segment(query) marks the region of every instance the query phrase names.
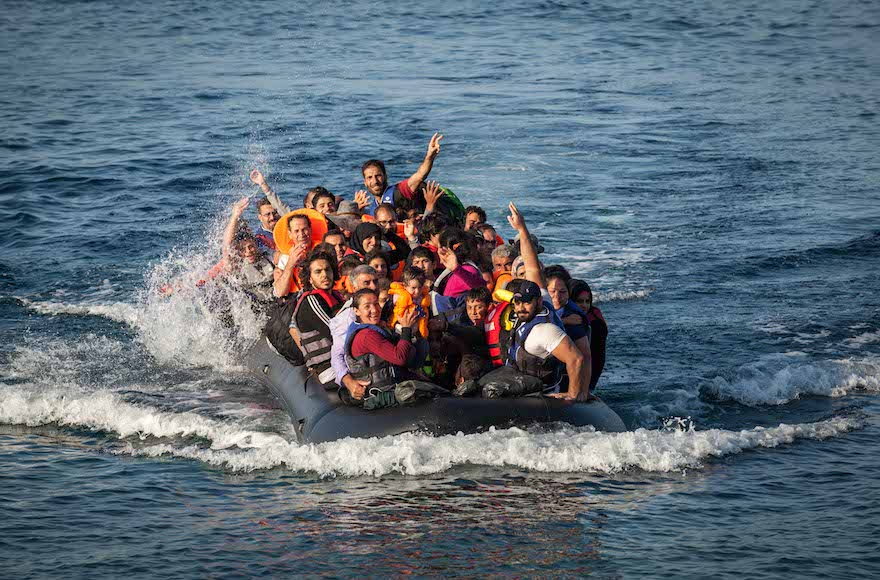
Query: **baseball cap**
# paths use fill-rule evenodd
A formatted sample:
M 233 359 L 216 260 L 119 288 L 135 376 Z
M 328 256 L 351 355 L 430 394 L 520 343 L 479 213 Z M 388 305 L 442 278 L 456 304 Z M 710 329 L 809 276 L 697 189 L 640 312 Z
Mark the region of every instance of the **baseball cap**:
M 521 283 L 519 289 L 515 292 L 514 292 L 511 300 L 515 302 L 530 302 L 541 297 L 541 289 L 536 283 L 526 280 Z

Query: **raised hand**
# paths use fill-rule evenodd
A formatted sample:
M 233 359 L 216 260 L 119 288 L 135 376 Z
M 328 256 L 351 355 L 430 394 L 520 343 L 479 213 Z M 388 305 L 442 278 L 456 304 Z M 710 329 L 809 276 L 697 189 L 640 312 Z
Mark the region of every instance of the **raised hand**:
M 450 271 L 454 271 L 458 266 L 458 259 L 454 252 L 449 249 L 441 246 L 438 250 L 438 256 L 443 266 Z
M 432 211 L 440 197 L 444 195 L 445 192 L 441 190 L 439 183 L 433 180 L 425 183 L 424 195 L 426 202 L 426 211 Z
M 358 205 L 359 209 L 363 209 L 371 204 L 370 195 L 366 190 L 360 190 L 355 193 L 354 202 Z
M 509 208 L 511 215 L 507 216 L 508 221 L 513 228 L 518 232 L 525 229 L 526 226 L 525 221 L 522 215 L 513 203 L 509 203 Z
M 407 240 L 415 240 L 417 232 L 414 220 L 408 219 L 403 222 L 404 224 L 404 234 Z
M 291 264 L 295 266 L 302 262 L 305 258 L 308 252 L 308 247 L 302 244 L 292 247 L 288 253 L 289 259 Z
M 250 178 L 251 182 L 261 187 L 266 183 L 263 175 L 258 169 L 254 169 L 250 174 Z
M 440 151 L 440 140 L 444 137 L 440 133 L 435 133 L 430 140 L 426 157 L 432 160 L 436 158 Z
M 250 198 L 248 197 L 244 197 L 233 204 L 232 209 L 232 216 L 236 219 L 242 215 L 249 204 Z

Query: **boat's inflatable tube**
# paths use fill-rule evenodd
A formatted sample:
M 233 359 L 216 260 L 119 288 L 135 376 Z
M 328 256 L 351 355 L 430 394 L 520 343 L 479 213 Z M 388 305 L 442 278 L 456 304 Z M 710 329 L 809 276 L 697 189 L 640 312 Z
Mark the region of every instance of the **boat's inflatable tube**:
M 492 426 L 503 427 L 548 422 L 564 422 L 577 426 L 592 426 L 601 431 L 618 432 L 627 430 L 620 417 L 603 402 L 575 403 L 548 397 L 534 396 L 492 399 L 444 397 L 420 401 L 412 405 L 368 411 L 342 403 L 335 392 L 324 389 L 304 366 L 295 367 L 280 355 L 262 337 L 247 354 L 246 364 L 280 401 L 292 420 L 300 442 L 319 443 L 350 437 L 362 438 L 387 436 L 416 431 L 436 435 L 481 432 Z

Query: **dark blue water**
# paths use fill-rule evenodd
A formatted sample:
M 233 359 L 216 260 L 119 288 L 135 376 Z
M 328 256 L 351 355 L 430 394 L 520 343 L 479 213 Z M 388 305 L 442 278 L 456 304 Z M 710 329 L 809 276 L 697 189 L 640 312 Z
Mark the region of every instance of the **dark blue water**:
M 880 495 L 880 156 L 880 7 L 870 2 L 784 2 L 772 4 L 688 3 L 420 3 L 391 7 L 366 2 L 305 7 L 281 3 L 6 3 L 0 17 L 0 553 L 6 577 L 228 577 L 264 574 L 664 577 L 869 577 L 879 575 Z M 432 176 L 485 210 L 506 237 L 505 206 L 515 200 L 549 252 L 545 261 L 563 263 L 593 284 L 610 327 L 608 365 L 598 391 L 634 431 L 614 436 L 567 428 L 436 438 L 418 435 L 313 446 L 296 445 L 286 415 L 238 363 L 237 352 L 259 332 L 260 321 L 236 310 L 241 327 L 232 337 L 191 292 L 162 300 L 154 290 L 166 281 L 186 287 L 218 258 L 220 228 L 234 199 L 254 192 L 246 173 L 258 166 L 292 205 L 314 184 L 351 196 L 363 159 L 384 158 L 392 179 L 410 175 L 435 130 L 447 135 Z

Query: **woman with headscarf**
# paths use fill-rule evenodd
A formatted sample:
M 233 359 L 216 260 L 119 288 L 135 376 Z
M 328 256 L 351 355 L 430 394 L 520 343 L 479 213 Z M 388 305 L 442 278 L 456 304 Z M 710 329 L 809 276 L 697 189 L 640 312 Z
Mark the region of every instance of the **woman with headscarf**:
M 608 332 L 607 324 L 600 309 L 593 305 L 593 294 L 588 283 L 582 280 L 572 278 L 567 283 L 570 299 L 574 301 L 587 316 L 590 323 L 591 331 L 590 345 L 592 356 L 592 375 L 590 389 L 594 388 L 604 368 L 606 355 L 606 344 Z
M 387 252 L 389 268 L 406 259 L 410 251 L 409 245 L 395 234 L 390 232 L 383 235 L 383 230 L 374 222 L 363 222 L 355 228 L 350 240 L 350 247 L 353 253 L 357 254 L 361 259 L 374 250 Z

